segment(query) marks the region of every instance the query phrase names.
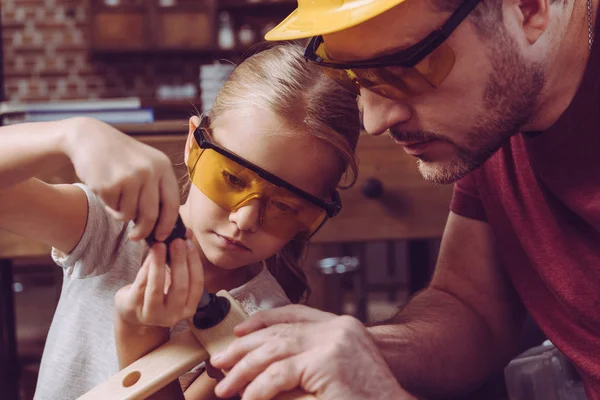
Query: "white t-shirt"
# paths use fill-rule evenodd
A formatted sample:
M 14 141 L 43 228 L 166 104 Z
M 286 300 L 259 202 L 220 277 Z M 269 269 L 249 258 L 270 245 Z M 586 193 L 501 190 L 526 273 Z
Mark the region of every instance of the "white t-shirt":
M 115 293 L 122 287 L 133 282 L 146 252 L 144 243 L 129 241 L 127 234 L 132 225 L 114 220 L 105 210 L 103 203 L 84 185 L 78 185 L 85 191 L 88 201 L 88 216 L 85 230 L 79 243 L 68 256 L 53 249 L 52 255 L 56 263 L 63 268 L 64 277 L 60 299 L 48 334 L 41 362 L 34 400 L 68 400 L 77 398 L 119 371 L 113 327 Z M 283 290 L 267 269 L 263 269 L 258 275 L 245 284 L 229 292 L 238 301 L 249 315 L 257 311 L 290 304 Z

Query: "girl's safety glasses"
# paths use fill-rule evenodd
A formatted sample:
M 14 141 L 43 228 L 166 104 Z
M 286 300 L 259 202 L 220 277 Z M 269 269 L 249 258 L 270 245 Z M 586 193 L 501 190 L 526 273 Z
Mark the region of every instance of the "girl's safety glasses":
M 188 171 L 192 183 L 211 200 L 226 210 L 234 211 L 242 207 L 252 200 L 257 199 L 260 203 L 260 211 L 259 215 L 261 228 L 276 236 L 286 238 L 295 237 L 299 239 L 306 240 L 316 233 L 326 220 L 338 214 L 341 209 L 341 202 L 338 192 L 334 191 L 331 204 L 297 187 L 227 150 L 209 142 L 207 118 L 202 118 L 201 124 L 194 132 L 194 139 L 188 160 Z
M 341 85 L 359 95 L 361 87 L 388 98 L 399 100 L 425 93 L 439 86 L 448 75 L 455 64 L 455 55 L 451 48 L 444 42 L 456 28 L 471 12 L 481 0 L 466 0 L 451 16 L 442 27 L 428 35 L 425 39 L 407 49 L 388 55 L 368 60 L 349 62 L 336 61 L 329 58 L 326 51 L 325 43 L 322 36 L 316 36 L 311 39 L 305 50 L 304 55 L 306 59 L 324 67 L 324 72 Z

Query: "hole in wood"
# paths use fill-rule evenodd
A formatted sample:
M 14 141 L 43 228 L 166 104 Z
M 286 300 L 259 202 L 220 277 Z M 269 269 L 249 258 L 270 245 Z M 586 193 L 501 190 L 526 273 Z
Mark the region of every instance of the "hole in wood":
M 138 371 L 134 371 L 130 373 L 123 379 L 123 385 L 126 387 L 130 387 L 137 383 L 141 377 L 141 373 Z

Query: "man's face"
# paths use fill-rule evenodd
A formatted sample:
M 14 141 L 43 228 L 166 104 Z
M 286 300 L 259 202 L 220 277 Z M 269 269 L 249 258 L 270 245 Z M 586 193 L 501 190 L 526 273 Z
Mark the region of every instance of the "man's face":
M 402 100 L 391 100 L 361 88 L 359 104 L 363 114 L 364 126 L 369 133 L 376 135 L 388 132 L 396 142 L 404 146 L 406 152 L 418 158 L 419 168 L 424 178 L 437 183 L 450 183 L 456 181 L 482 164 L 512 135 L 534 116 L 540 92 L 544 84 L 544 72 L 539 64 L 527 62 L 517 41 L 505 27 L 506 19 L 496 21 L 497 28 L 488 34 L 478 31 L 468 17 L 445 42 L 453 49 L 456 59 L 453 69 L 439 87 L 427 93 Z M 438 11 L 427 1 L 408 1 L 373 19 L 350 29 L 324 36 L 327 53 L 332 59 L 348 61 L 363 60 L 405 49 L 418 42 L 445 22 L 451 14 Z

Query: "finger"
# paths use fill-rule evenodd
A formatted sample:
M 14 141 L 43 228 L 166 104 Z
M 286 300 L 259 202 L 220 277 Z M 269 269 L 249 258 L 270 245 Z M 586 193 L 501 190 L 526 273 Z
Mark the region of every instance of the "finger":
M 237 325 L 234 329 L 234 334 L 238 336 L 243 336 L 270 326 L 279 324 L 305 322 L 322 322 L 329 321 L 337 316 L 331 313 L 325 312 L 301 305 L 289 305 L 282 307 L 258 312 L 245 321 Z
M 162 243 L 155 243 L 151 249 L 151 262 L 149 263 L 148 278 L 144 294 L 144 301 L 142 309 L 143 316 L 151 323 L 152 315 L 162 311 L 164 307 L 164 294 L 165 274 L 166 252 L 166 246 Z
M 191 317 L 194 313 L 200 301 L 204 288 L 204 279 L 203 268 L 200 257 L 200 253 L 197 246 L 189 239 L 185 241 L 188 248 L 187 257 L 189 288 L 188 296 L 184 311 L 185 315 Z
M 279 341 L 273 340 L 257 348 L 246 355 L 231 369 L 223 380 L 224 392 L 234 394 L 240 392 L 246 385 L 254 380 L 260 373 L 264 371 L 272 364 L 300 353 L 301 349 L 289 341 Z
M 135 278 L 133 284 L 132 282 L 132 287 L 136 288 L 136 290 L 144 290 L 147 284 L 148 277 L 149 265 L 152 262 L 148 256 L 138 271 Z
M 126 319 L 129 313 L 134 312 L 134 308 L 130 300 L 131 296 L 132 283 L 121 288 L 116 292 L 114 302 L 115 300 L 115 308 L 118 313 Z
M 130 286 L 129 284 L 129 289 L 127 292 L 127 302 L 129 310 L 137 315 L 137 311 L 140 310 L 144 302 L 145 291 L 147 283 L 148 275 L 148 265 L 143 264 L 138 272 L 134 281 Z
M 280 393 L 294 389 L 300 386 L 303 369 L 303 357 L 299 356 L 278 361 L 272 364 L 245 388 L 242 396 L 242 400 L 265 400 L 272 399 Z M 219 386 L 225 381 L 221 381 L 217 386 L 214 392 L 220 395 L 220 390 Z
M 185 235 L 186 239 L 190 239 L 189 240 L 193 239 L 193 233 L 191 229 L 186 227 L 186 233 Z
M 138 271 L 132 284 L 127 285 L 117 291 L 115 298 L 116 309 L 120 312 L 122 317 L 126 319 L 132 318 L 137 319 L 138 312 L 143 304 L 145 288 L 148 274 L 148 257 L 146 259 Z
M 174 313 L 178 313 L 182 311 L 186 303 L 188 295 L 189 283 L 187 259 L 187 247 L 185 243 L 182 239 L 174 239 L 169 246 L 171 277 L 171 283 L 166 298 L 166 307 Z
M 140 196 L 141 188 L 141 182 L 137 180 L 132 180 L 127 183 L 126 190 L 122 190 L 122 195 L 120 199 L 118 210 L 119 219 L 123 221 L 130 221 L 135 219 L 137 214 L 137 209 Z
M 149 236 L 153 229 L 157 220 L 159 211 L 159 200 L 158 196 L 159 190 L 155 181 L 153 180 L 148 180 L 143 185 L 139 196 L 137 214 L 135 221 L 135 225 L 129 235 L 130 239 L 135 240 L 139 240 Z
M 165 240 L 173 230 L 178 216 L 180 201 L 179 186 L 178 188 L 177 179 L 171 167 L 162 177 L 159 183 L 159 190 L 161 207 L 160 212 L 160 216 L 155 233 L 157 240 Z
M 285 345 L 279 344 L 283 341 L 295 340 L 299 342 L 298 332 L 302 332 L 299 326 L 283 325 L 276 325 L 252 333 L 240 338 L 235 339 L 227 348 L 226 350 L 218 354 L 214 355 L 211 359 L 214 366 L 223 370 L 229 370 L 232 368 L 250 352 L 269 343 L 269 348 L 276 350 L 276 345 L 280 346 L 279 351 L 284 349 Z

